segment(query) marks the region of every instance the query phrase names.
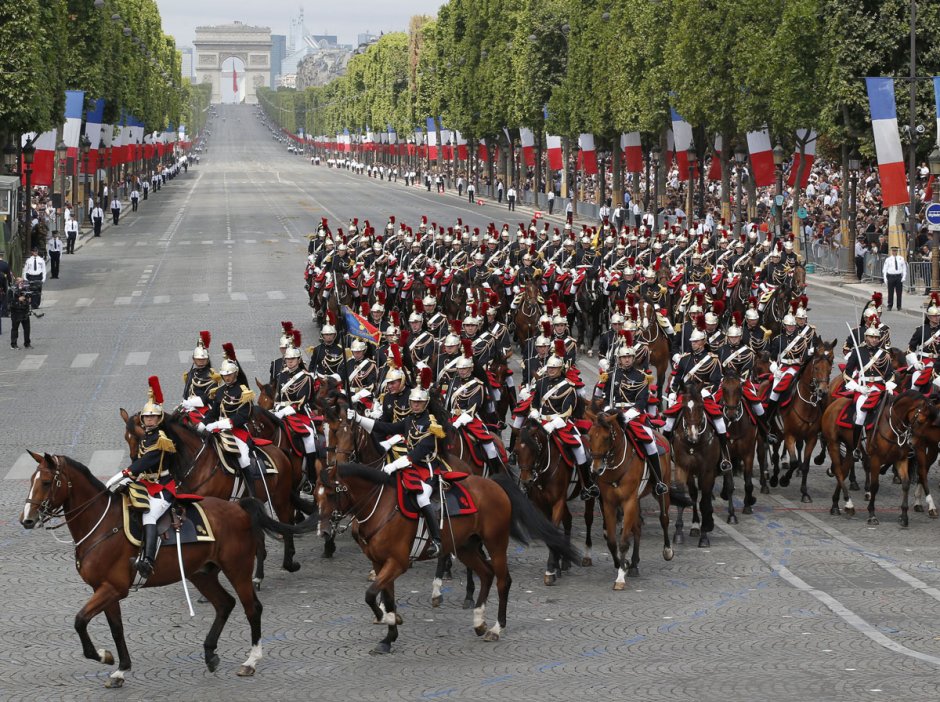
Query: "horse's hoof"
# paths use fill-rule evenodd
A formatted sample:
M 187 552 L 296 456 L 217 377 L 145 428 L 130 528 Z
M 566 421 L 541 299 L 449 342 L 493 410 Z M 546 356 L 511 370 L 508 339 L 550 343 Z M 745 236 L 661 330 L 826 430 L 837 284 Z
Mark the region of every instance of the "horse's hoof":
M 856 512 L 855 508 L 853 507 L 851 508 L 845 508 L 844 513 L 846 517 L 851 517 L 855 516 Z
M 617 581 L 616 581 L 613 586 L 613 590 L 616 591 L 623 591 L 625 588 L 625 582 Z
M 241 665 L 236 674 L 240 677 L 253 677 L 255 674 L 255 669 L 253 666 Z
M 928 509 L 928 516 L 933 519 L 939 518 L 938 517 L 938 510 L 934 509 L 930 509 L 929 511 Z
M 663 552 L 663 557 L 665 561 L 671 561 L 674 557 L 674 551 L 672 547 L 664 547 Z
M 757 503 L 756 502 L 756 498 L 752 495 L 750 495 L 745 497 L 744 501 L 744 505 L 747 507 L 752 506 Z
M 673 544 L 680 545 L 685 543 L 685 539 L 684 535 L 681 531 L 677 530 L 674 535 Z
M 851 480 L 849 486 L 850 491 L 858 491 L 860 488 L 858 482 L 854 480 Z
M 114 661 L 113 654 L 109 651 L 103 651 L 99 648 L 99 662 L 105 665 L 113 665 Z
M 692 537 L 700 536 L 700 528 L 698 527 L 692 527 L 689 532 L 689 535 Z
M 487 626 L 485 622 L 473 628 L 474 633 L 479 637 L 484 635 L 487 631 Z
M 634 566 L 628 568 L 626 573 L 627 577 L 639 577 L 639 572 L 638 567 Z
M 557 574 L 550 574 L 546 573 L 543 578 L 544 585 L 549 586 L 555 586 L 557 579 Z
M 812 503 L 812 499 L 810 495 L 806 493 L 803 493 L 801 498 L 801 502 L 804 503 Z
M 588 556 L 583 556 L 581 562 L 581 567 L 591 567 L 593 564 L 592 558 Z
M 867 521 L 868 526 L 869 525 L 874 526 L 880 525 L 880 522 L 878 518 L 874 516 L 870 516 Z
M 909 518 L 905 515 L 900 515 L 898 518 L 899 525 L 903 528 L 909 528 Z
M 217 653 L 213 653 L 206 657 L 206 664 L 209 672 L 215 672 L 220 662 L 220 659 Z
M 104 685 L 106 689 L 117 689 L 123 687 L 124 681 L 125 681 L 123 677 L 109 677 L 106 681 Z
M 770 490 L 768 486 L 766 484 L 762 484 L 760 488 L 760 493 L 763 494 L 770 494 Z
M 770 477 L 768 482 L 769 482 L 770 487 L 777 487 L 778 485 L 778 477 L 775 475 Z
M 491 631 L 487 631 L 483 637 L 483 642 L 494 642 L 498 641 L 500 637 L 499 633 L 489 630 Z
M 791 478 L 786 475 L 784 475 L 779 478 L 779 486 L 784 488 L 788 487 L 790 483 L 790 479 Z
M 833 516 L 838 516 L 841 514 L 841 510 L 836 506 L 832 506 L 830 510 L 830 515 Z
M 825 454 L 821 453 L 814 458 L 814 465 L 818 466 L 823 464 L 825 460 Z M 829 477 L 833 477 L 830 473 Z M 831 468 L 828 470 L 831 471 Z
M 922 513 L 924 512 L 924 508 L 923 506 L 919 504 L 915 504 L 913 507 L 913 511 L 915 512 Z
M 866 490 L 864 494 L 864 500 L 866 501 L 870 501 L 871 499 L 871 495 L 870 491 Z
M 831 466 L 827 469 L 826 473 L 827 477 L 834 478 L 835 474 L 832 467 Z
M 901 482 L 902 482 L 900 478 L 896 473 L 893 477 L 892 482 L 894 484 L 901 484 Z
M 370 651 L 370 655 L 383 655 L 391 653 L 391 647 L 389 643 L 384 642 L 380 642 Z
M 462 608 L 462 609 L 467 610 L 471 610 L 474 606 L 474 602 L 471 598 L 467 598 L 463 601 Z
M 321 555 L 322 558 L 327 559 L 332 558 L 336 550 L 335 542 L 329 541 L 324 544 L 324 548 Z
M 707 534 L 702 534 L 699 540 L 698 547 L 701 548 L 705 548 L 710 547 L 710 541 Z
M 441 605 L 443 600 L 442 596 L 436 596 L 432 597 L 431 602 L 432 608 L 439 608 Z
M 371 569 L 367 577 L 367 581 L 369 582 L 373 582 L 376 578 L 376 574 L 374 569 Z
M 730 524 L 737 525 L 738 523 L 738 519 L 736 515 L 734 514 L 730 514 L 727 518 L 727 523 Z
M 262 583 L 262 579 L 257 578 L 253 578 L 252 582 L 255 590 L 260 592 Z
M 297 572 L 301 567 L 300 563 L 293 561 L 293 562 L 283 565 L 283 569 L 291 573 Z

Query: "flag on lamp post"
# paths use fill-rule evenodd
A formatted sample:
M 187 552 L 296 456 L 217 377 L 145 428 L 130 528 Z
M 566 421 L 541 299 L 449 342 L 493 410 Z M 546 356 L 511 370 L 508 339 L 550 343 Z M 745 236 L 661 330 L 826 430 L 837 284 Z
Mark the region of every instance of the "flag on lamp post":
M 236 65 L 234 59 L 232 60 L 233 76 L 233 92 L 237 100 L 239 88 L 238 90 L 237 70 Z
M 722 169 L 721 156 L 723 148 L 723 140 L 721 134 L 716 134 L 714 142 L 714 148 L 707 177 L 710 181 L 720 181 L 722 176 Z
M 670 107 L 674 138 L 674 143 L 676 159 L 679 169 L 679 179 L 686 182 L 689 178 L 688 150 L 692 147 L 692 130 L 691 125 L 680 116 L 675 109 Z
M 535 162 L 534 134 L 531 129 L 520 126 L 520 140 L 522 147 L 524 162 L 527 167 L 535 167 Z
M 801 162 L 805 160 L 805 167 L 800 183 L 800 188 L 804 188 L 807 186 L 811 169 L 815 159 L 817 135 L 814 130 L 802 129 L 797 129 L 796 134 L 797 144 L 805 140 L 804 153 L 802 157 L 799 152 L 799 148 L 794 149 L 793 162 L 788 176 L 787 183 L 790 187 L 795 184 L 797 175 Z
M 896 110 L 893 78 L 869 77 L 866 81 L 872 120 L 872 124 L 882 190 L 883 207 L 889 207 L 909 203 L 903 153 L 899 135 Z
M 598 172 L 596 155 L 594 139 L 594 135 L 590 133 L 582 133 L 579 137 L 580 158 L 582 167 L 585 173 L 589 175 L 596 175 Z
M 773 159 L 773 154 L 769 132 L 765 126 L 762 130 L 750 132 L 746 135 L 751 164 L 751 171 L 756 185 L 760 187 L 772 186 L 775 182 L 776 169 Z
M 563 158 L 561 140 L 561 136 L 546 135 L 547 151 L 547 156 L 549 168 L 553 170 L 561 170 L 563 167 Z
M 624 154 L 626 165 L 626 170 L 631 173 L 640 173 L 643 169 L 643 156 L 640 132 L 631 132 L 621 134 L 621 148 Z
M 432 160 L 437 160 L 437 127 L 433 117 L 429 117 L 426 119 L 427 129 L 428 158 Z

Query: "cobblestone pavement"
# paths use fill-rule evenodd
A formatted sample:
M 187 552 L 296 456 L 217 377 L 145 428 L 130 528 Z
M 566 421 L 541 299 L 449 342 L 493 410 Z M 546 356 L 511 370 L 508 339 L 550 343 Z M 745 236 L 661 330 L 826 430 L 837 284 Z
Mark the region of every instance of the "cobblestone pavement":
M 937 699 L 940 641 L 934 623 L 940 613 L 940 554 L 937 524 L 917 513 L 904 531 L 895 522 L 900 491 L 889 482 L 879 495 L 881 527 L 827 514 L 832 481 L 813 465 L 809 484 L 815 503 L 800 504 L 798 487 L 777 488 L 735 527 L 723 523 L 724 502 L 717 500 L 718 525 L 707 550 L 689 538 L 668 564 L 661 559 L 653 528 L 644 542 L 641 574 L 622 592 L 612 592 L 614 573 L 597 518 L 594 528 L 594 566 L 575 569 L 551 589 L 541 584 L 545 549 L 513 547 L 509 625 L 501 642 L 486 645 L 471 633 L 472 613 L 461 609 L 462 576 L 448 584 L 442 609 L 429 607 L 432 566 L 421 564 L 400 579 L 397 592 L 405 622 L 392 656 L 373 658 L 367 652 L 385 632 L 373 626 L 363 601 L 368 563 L 346 536 L 332 561 L 323 560 L 315 537 L 298 542 L 302 570 L 292 575 L 270 566 L 262 593 L 265 655 L 253 680 L 233 675 L 249 649 L 247 623 L 236 608 L 220 641 L 221 667 L 212 675 L 203 666 L 201 643 L 211 621 L 207 604 L 190 620 L 179 585 L 131 595 L 122 608 L 134 667 L 124 690 L 108 694 L 134 701 L 183 696 L 197 700 L 402 699 L 571 699 L 580 696 L 650 700 L 780 700 Z M 459 216 L 474 227 L 505 220 L 505 211 L 320 167 L 286 153 L 259 124 L 251 108 L 225 107 L 201 166 L 178 178 L 144 204 L 138 216 L 63 260 L 61 279 L 46 286 L 46 317 L 34 323 L 34 350 L 16 352 L 0 344 L 0 584 L 6 605 L 0 611 L 0 698 L 7 700 L 100 700 L 109 669 L 82 658 L 72 619 L 90 594 L 74 571 L 72 550 L 45 533 L 24 531 L 18 524 L 32 467 L 26 448 L 69 454 L 108 476 L 126 461 L 118 407 L 138 409 L 146 397 L 146 375 L 159 374 L 170 403 L 178 399 L 186 363 L 200 328 L 212 329 L 214 349 L 232 339 L 250 373 L 262 377 L 276 350 L 280 319 L 294 319 L 311 344 L 316 339 L 301 283 L 306 234 L 323 215 L 336 226 L 353 215 L 382 227 L 389 213 L 414 223 L 422 213 L 447 224 Z M 811 316 L 825 338 L 845 338 L 845 322 L 857 317 L 852 302 L 835 295 L 816 295 Z M 888 315 L 898 345 L 905 344 L 916 320 Z M 96 645 L 114 650 L 106 623 L 101 617 L 89 627 Z M 576 539 L 583 540 L 582 504 L 574 502 Z M 593 382 L 593 360 L 586 360 L 585 377 Z

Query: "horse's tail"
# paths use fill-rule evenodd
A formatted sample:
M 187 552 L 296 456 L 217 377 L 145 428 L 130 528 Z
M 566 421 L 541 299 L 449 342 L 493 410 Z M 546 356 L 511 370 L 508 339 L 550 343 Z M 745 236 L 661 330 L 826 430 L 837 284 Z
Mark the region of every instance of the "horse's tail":
M 690 508 L 694 506 L 693 502 L 685 489 L 675 485 L 671 485 L 669 490 L 670 504 L 682 508 Z
M 505 473 L 499 473 L 489 478 L 505 492 L 511 503 L 510 537 L 526 545 L 533 539 L 541 541 L 552 550 L 575 563 L 581 563 L 581 553 L 572 546 L 562 531 L 553 525 L 533 504 L 518 487 L 511 476 Z
M 318 507 L 316 501 L 312 499 L 308 499 L 301 496 L 299 485 L 291 490 L 290 497 L 291 503 L 294 508 L 306 515 L 311 515 L 317 512 Z
M 318 527 L 319 516 L 316 510 L 300 523 L 293 525 L 280 522 L 272 518 L 266 513 L 264 504 L 253 497 L 245 497 L 239 500 L 239 505 L 246 511 L 251 519 L 253 531 L 257 532 L 264 531 L 272 536 L 283 535 L 298 535 L 316 531 Z

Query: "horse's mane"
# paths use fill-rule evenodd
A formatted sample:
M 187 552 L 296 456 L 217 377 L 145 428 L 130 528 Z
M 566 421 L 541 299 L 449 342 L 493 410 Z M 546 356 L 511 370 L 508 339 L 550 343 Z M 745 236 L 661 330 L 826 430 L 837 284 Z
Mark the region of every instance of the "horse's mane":
M 102 491 L 106 489 L 104 484 L 95 476 L 91 472 L 87 466 L 68 456 L 60 456 L 66 463 L 70 467 L 74 469 L 81 474 L 87 479 L 94 489 Z
M 271 411 L 258 405 L 252 405 L 252 411 L 256 411 L 260 413 L 277 427 L 279 428 L 283 428 L 284 423 L 282 419 L 278 417 Z
M 524 444 L 537 453 L 541 448 L 540 444 L 536 441 L 532 430 L 534 426 L 532 420 L 526 420 L 519 432 L 519 439 Z
M 393 484 L 393 477 L 376 468 L 356 463 L 343 463 L 337 465 L 337 471 L 339 476 L 343 478 L 357 478 L 378 485 L 383 485 L 387 486 Z

